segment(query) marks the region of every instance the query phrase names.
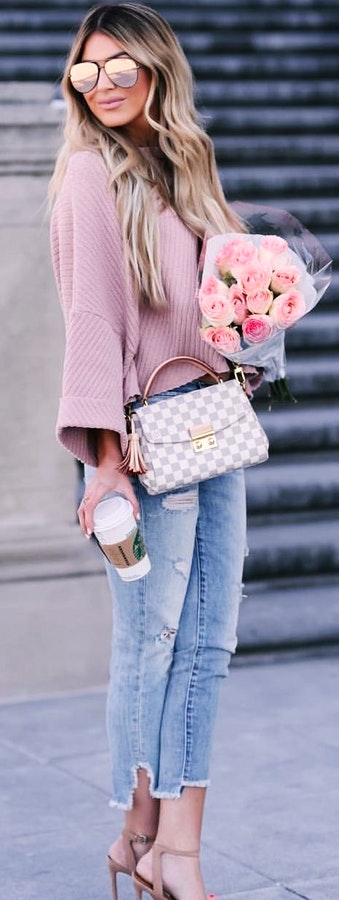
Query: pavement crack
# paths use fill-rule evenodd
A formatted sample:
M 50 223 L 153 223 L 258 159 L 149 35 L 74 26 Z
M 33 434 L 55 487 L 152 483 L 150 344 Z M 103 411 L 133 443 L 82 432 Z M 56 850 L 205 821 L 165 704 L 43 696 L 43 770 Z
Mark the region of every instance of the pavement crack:
M 20 755 L 33 761 L 41 765 L 45 766 L 49 764 L 49 760 L 34 753 L 30 751 L 22 745 L 16 743 L 5 738 L 1 738 L 1 744 L 8 749 L 16 752 Z
M 95 789 L 99 793 L 109 799 L 109 792 L 105 789 L 96 784 L 88 779 L 73 772 L 53 760 L 52 764 L 54 769 L 71 778 L 89 787 Z
M 284 884 L 280 885 L 289 893 L 295 897 L 300 898 L 300 900 L 311 900 L 311 898 L 307 895 L 302 894 L 298 891 L 296 891 L 293 889 Z

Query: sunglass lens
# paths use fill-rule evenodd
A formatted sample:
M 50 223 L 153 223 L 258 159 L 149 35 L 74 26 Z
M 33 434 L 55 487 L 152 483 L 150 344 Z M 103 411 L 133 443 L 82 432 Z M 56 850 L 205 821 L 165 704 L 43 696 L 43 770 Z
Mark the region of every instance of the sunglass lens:
M 126 88 L 131 87 L 135 85 L 138 77 L 138 67 L 134 60 L 122 58 L 120 59 L 115 58 L 106 62 L 105 67 L 106 74 L 115 85 Z
M 90 91 L 95 87 L 98 77 L 98 68 L 96 64 L 91 62 L 83 62 L 73 65 L 70 71 L 70 78 L 73 86 L 78 92 L 85 93 Z

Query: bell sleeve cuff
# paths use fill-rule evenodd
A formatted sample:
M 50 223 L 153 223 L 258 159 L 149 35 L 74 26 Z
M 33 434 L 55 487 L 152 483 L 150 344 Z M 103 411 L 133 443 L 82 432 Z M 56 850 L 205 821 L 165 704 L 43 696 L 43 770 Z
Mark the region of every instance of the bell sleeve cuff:
M 126 451 L 127 441 L 123 397 L 123 374 L 122 343 L 121 336 L 115 333 L 107 321 L 98 316 L 83 311 L 72 314 L 68 324 L 63 379 L 63 390 L 60 402 L 56 433 L 60 443 L 80 461 L 93 465 L 97 465 L 96 450 L 96 431 L 102 429 L 111 430 L 120 434 L 122 454 Z

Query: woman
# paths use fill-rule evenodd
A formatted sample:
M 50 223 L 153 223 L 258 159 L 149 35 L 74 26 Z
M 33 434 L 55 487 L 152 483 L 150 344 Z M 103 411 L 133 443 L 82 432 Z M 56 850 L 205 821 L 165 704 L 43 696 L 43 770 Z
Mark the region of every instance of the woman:
M 52 216 L 52 253 L 56 279 L 65 316 L 67 336 L 63 386 L 57 429 L 61 443 L 86 465 L 86 492 L 78 512 L 83 535 L 92 535 L 94 508 L 105 495 L 116 492 L 130 500 L 140 524 L 152 565 L 150 573 L 138 581 L 125 583 L 107 566 L 113 598 L 113 640 L 107 716 L 113 775 L 113 802 L 124 810 L 124 830 L 108 850 L 114 898 L 117 872 L 133 874 L 136 893 L 179 900 L 206 900 L 199 860 L 199 846 L 218 689 L 235 648 L 245 542 L 245 500 L 242 470 L 168 494 L 148 496 L 135 476 L 131 478 L 118 469 L 127 447 L 124 404 L 138 401 L 152 369 L 172 355 L 197 356 L 227 378 L 227 363 L 200 338 L 195 297 L 199 248 L 206 233 L 244 230 L 226 202 L 219 182 L 211 142 L 197 121 L 189 66 L 170 27 L 148 7 L 128 3 L 95 7 L 88 13 L 73 43 L 62 84 L 67 105 L 66 141 L 58 159 L 52 183 L 52 194 L 57 197 Z M 160 373 L 152 399 L 205 388 L 204 371 L 179 363 Z

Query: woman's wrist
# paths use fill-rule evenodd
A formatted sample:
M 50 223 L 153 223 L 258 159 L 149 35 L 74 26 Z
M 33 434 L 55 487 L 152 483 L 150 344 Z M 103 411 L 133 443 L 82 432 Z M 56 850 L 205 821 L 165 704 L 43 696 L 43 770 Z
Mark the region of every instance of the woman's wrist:
M 98 466 L 103 467 L 109 466 L 116 468 L 118 467 L 123 457 L 122 456 L 119 433 L 102 429 L 97 432 L 97 456 Z

